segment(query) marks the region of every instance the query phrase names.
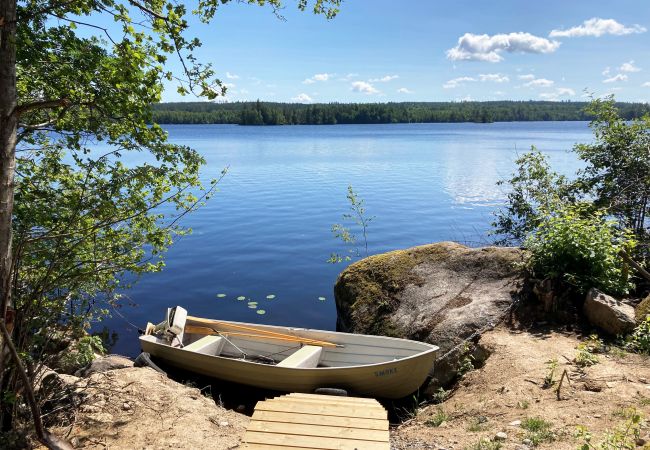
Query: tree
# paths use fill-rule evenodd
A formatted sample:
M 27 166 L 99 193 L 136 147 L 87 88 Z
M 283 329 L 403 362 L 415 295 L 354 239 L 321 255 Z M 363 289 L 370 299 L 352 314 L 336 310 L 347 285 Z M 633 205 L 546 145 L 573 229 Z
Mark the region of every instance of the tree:
M 586 196 L 594 198 L 595 207 L 604 209 L 617 218 L 622 226 L 631 229 L 642 242 L 648 240 L 646 218 L 650 210 L 650 114 L 631 120 L 621 117 L 619 110 L 615 107 L 613 96 L 604 100 L 596 99 L 587 107 L 587 112 L 595 117 L 590 123 L 595 139 L 593 143 L 576 145 L 575 150 L 578 155 L 586 164 L 578 179 L 578 189 Z
M 207 187 L 202 184 L 198 172 L 204 160 L 189 147 L 168 144 L 164 130 L 152 123 L 151 105 L 160 101 L 163 80 L 176 80 L 180 94 L 193 94 L 211 99 L 227 91 L 210 66 L 200 63 L 192 53 L 201 43 L 188 35 L 187 9 L 184 4 L 166 0 L 0 0 L 0 330 L 3 336 L 0 351 L 0 419 L 3 429 L 11 429 L 20 402 L 9 394 L 24 391 L 31 406 L 38 438 L 47 441 L 30 387 L 55 333 L 63 329 L 81 329 L 115 301 L 115 291 L 123 274 L 160 270 L 163 266 L 162 254 L 177 235 L 186 232 L 177 221 L 211 195 L 219 175 Z M 219 6 L 230 0 L 199 0 L 191 13 L 209 23 Z M 314 0 L 311 4 L 313 12 L 330 18 L 335 17 L 340 0 Z M 119 159 L 124 152 L 140 152 L 144 163 L 129 167 Z M 247 0 L 248 4 L 269 5 L 279 18 L 283 6 L 281 0 Z M 183 73 L 172 73 L 167 64 L 169 57 L 179 58 Z M 105 143 L 106 153 L 100 154 L 94 149 L 97 142 Z M 297 0 L 298 9 L 306 10 L 308 0 Z

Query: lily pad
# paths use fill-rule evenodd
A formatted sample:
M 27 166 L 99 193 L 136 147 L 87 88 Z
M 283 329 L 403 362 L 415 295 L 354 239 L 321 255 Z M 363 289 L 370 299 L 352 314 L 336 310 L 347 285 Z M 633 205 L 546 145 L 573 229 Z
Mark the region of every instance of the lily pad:
M 271 300 L 275 298 L 276 296 L 273 294 L 269 294 L 271 295 L 267 295 L 266 298 L 267 299 Z
M 237 299 L 238 301 L 242 301 L 246 299 L 246 297 L 244 296 L 238 296 Z
M 257 305 L 255 304 L 250 304 L 249 303 L 248 308 L 255 309 L 257 308 Z
M 325 301 L 326 299 L 326 298 L 321 296 L 317 298 L 319 299 L 317 300 L 321 301 Z
M 260 315 L 264 315 L 266 312 L 265 310 L 261 309 L 257 310 L 256 313 Z
M 248 305 L 256 305 L 259 303 L 256 301 L 250 301 L 249 300 Z
M 220 294 L 217 294 L 217 298 L 222 298 L 226 297 L 226 294 L 222 293 L 218 293 Z

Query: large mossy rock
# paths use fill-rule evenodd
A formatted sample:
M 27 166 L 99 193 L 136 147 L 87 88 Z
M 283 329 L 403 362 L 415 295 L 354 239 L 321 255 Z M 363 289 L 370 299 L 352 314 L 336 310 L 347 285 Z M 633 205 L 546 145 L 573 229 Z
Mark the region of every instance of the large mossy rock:
M 337 313 L 337 328 L 341 331 L 398 337 L 428 342 L 440 346 L 439 359 L 436 363 L 432 386 L 445 385 L 456 377 L 461 358 L 467 357 L 463 342 L 480 331 L 500 322 L 521 291 L 525 277 L 521 266 L 524 256 L 523 251 L 517 248 L 494 247 L 472 248 L 450 242 L 442 242 L 372 256 L 352 264 L 340 274 L 335 286 Z

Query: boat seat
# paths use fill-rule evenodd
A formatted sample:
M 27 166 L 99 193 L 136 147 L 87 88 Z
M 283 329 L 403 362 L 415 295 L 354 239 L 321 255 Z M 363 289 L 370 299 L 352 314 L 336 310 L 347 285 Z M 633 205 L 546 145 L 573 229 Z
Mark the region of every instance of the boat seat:
M 205 336 L 190 344 L 183 347 L 184 350 L 209 355 L 216 356 L 220 354 L 223 348 L 225 343 L 225 339 L 221 336 L 209 335 L 210 336 Z
M 301 348 L 277 364 L 278 367 L 299 368 L 317 368 L 322 352 L 322 347 L 305 345 Z

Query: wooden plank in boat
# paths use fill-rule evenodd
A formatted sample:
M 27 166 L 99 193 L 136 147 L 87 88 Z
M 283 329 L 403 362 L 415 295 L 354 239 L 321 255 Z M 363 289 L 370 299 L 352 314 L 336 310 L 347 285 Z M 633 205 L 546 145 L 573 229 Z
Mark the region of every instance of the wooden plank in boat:
M 280 445 L 260 444 L 246 444 L 244 443 L 242 448 L 248 450 L 285 450 L 288 448 L 284 445 Z M 314 450 L 307 447 L 297 447 L 293 446 L 295 447 L 291 447 L 291 450 Z
M 384 419 L 374 419 L 332 416 L 325 416 L 309 414 L 288 412 L 257 410 L 253 413 L 252 420 L 283 422 L 290 424 L 311 424 L 352 428 L 359 428 L 377 430 L 388 430 L 389 426 L 388 422 Z
M 387 415 L 386 411 L 373 408 L 369 409 L 364 405 L 353 406 L 347 405 L 324 405 L 302 403 L 279 400 L 268 400 L 257 404 L 256 409 L 267 411 L 292 412 L 308 414 L 315 414 L 327 416 L 332 416 L 355 417 L 373 419 L 386 419 Z
M 278 422 L 252 420 L 246 430 L 270 433 L 275 433 L 291 435 L 313 436 L 320 437 L 327 437 L 343 439 L 354 439 L 368 441 L 386 442 L 389 438 L 389 434 L 388 430 L 373 430 L 358 428 L 350 428 L 309 424 L 294 424 Z
M 377 450 L 384 449 L 389 450 L 389 442 L 382 443 L 371 441 L 322 437 L 318 436 L 308 436 L 277 434 L 252 431 L 247 431 L 245 437 L 246 443 L 259 444 L 281 445 L 285 447 L 303 447 L 321 450 L 354 449 L 359 450 Z

